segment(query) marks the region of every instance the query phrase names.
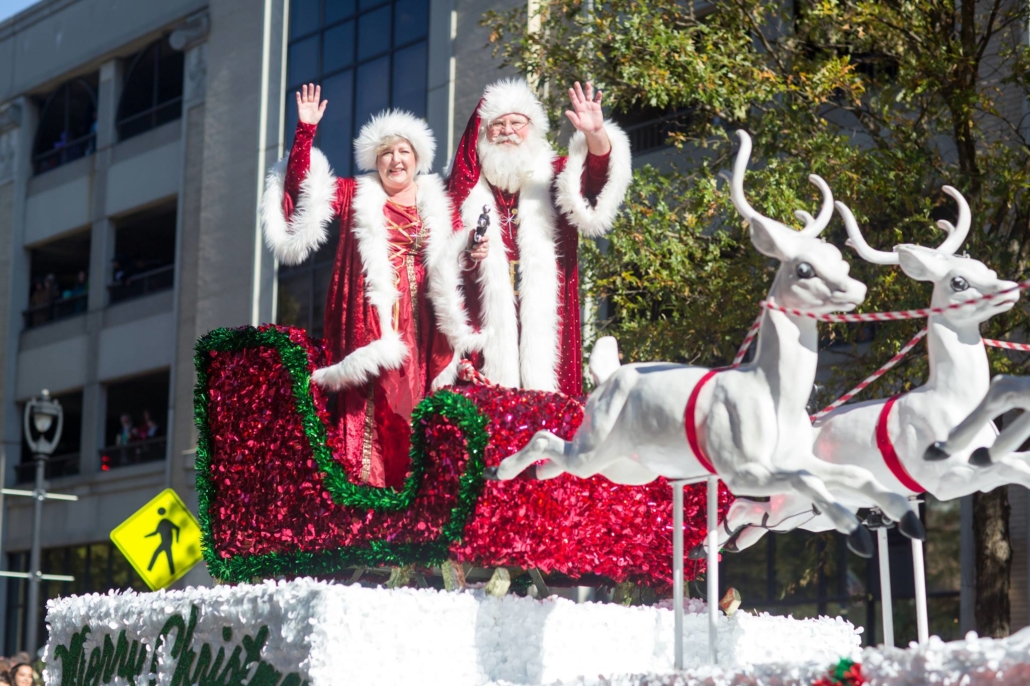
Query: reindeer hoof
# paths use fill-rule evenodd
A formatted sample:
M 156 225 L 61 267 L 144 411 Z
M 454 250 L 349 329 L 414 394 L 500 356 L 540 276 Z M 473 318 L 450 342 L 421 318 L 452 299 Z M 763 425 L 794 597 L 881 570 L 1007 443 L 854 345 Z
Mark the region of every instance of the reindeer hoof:
M 707 558 L 707 552 L 703 543 L 699 543 L 690 550 L 688 554 L 688 559 L 693 560 L 702 560 Z
M 874 547 L 871 535 L 867 529 L 860 525 L 847 536 L 847 545 L 849 549 L 857 555 L 867 559 L 873 556 Z
M 498 466 L 493 466 L 491 467 L 485 467 L 482 473 L 484 480 L 491 481 L 500 481 L 501 479 L 498 473 Z
M 941 461 L 949 458 L 950 456 L 944 449 L 943 447 L 945 443 L 942 441 L 936 441 L 928 447 L 924 453 L 924 461 Z
M 972 452 L 969 459 L 969 464 L 976 467 L 988 467 L 993 463 L 990 454 L 989 449 L 985 447 L 979 447 Z
M 904 516 L 898 524 L 899 531 L 908 538 L 912 539 L 925 540 L 926 534 L 925 529 L 918 516 L 914 511 L 910 511 Z

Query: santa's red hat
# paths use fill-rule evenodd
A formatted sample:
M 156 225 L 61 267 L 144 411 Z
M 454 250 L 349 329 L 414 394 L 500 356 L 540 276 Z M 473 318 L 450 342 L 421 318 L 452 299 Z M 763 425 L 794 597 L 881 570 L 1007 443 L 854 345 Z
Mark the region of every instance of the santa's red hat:
M 431 171 L 436 146 L 433 134 L 425 121 L 408 112 L 400 110 L 385 110 L 372 118 L 368 123 L 363 126 L 354 142 L 355 161 L 362 171 L 370 172 L 377 169 L 377 151 L 382 142 L 393 135 L 406 139 L 410 143 L 417 159 L 417 173 L 427 173 Z
M 482 127 L 505 114 L 520 114 L 529 119 L 534 135 L 544 137 L 549 129 L 549 122 L 544 108 L 524 79 L 504 79 L 488 86 L 476 109 L 471 116 L 456 150 L 449 174 L 448 185 L 455 206 L 460 207 L 473 187 L 478 183 L 480 172 L 477 147 Z

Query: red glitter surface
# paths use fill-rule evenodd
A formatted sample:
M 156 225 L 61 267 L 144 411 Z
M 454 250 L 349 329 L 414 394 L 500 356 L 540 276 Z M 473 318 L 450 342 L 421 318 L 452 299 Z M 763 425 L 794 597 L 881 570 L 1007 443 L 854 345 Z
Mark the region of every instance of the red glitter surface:
M 441 415 L 426 423 L 427 471 L 412 507 L 400 513 L 358 509 L 337 505 L 325 487 L 293 397 L 293 381 L 275 349 L 271 347 L 212 353 L 207 367 L 208 417 L 211 437 L 210 474 L 213 490 L 208 514 L 215 551 L 222 559 L 279 552 L 318 551 L 368 545 L 373 542 L 422 543 L 436 540 L 458 502 L 458 479 L 466 471 L 467 459 L 462 431 Z M 547 481 L 521 479 L 505 482 L 486 482 L 461 539 L 450 546 L 452 557 L 482 567 L 506 565 L 562 573 L 573 578 L 592 573 L 617 581 L 630 579 L 660 587 L 671 582 L 671 488 L 661 479 L 644 486 L 620 486 L 600 476 L 585 480 L 564 475 Z M 470 398 L 488 419 L 485 464 L 491 467 L 523 447 L 537 430 L 546 429 L 570 439 L 582 420 L 582 405 L 575 399 L 559 394 L 469 385 L 454 389 Z M 685 551 L 703 539 L 705 532 L 705 488 L 685 488 Z M 322 351 L 302 331 L 290 330 L 290 338 L 309 350 L 309 371 L 317 366 Z M 327 418 L 325 395 L 313 386 L 312 393 L 332 447 L 336 438 Z M 356 482 L 361 456 L 333 455 Z M 704 569 L 702 563 L 686 561 L 688 580 Z M 719 512 L 724 514 L 731 498 L 722 488 Z

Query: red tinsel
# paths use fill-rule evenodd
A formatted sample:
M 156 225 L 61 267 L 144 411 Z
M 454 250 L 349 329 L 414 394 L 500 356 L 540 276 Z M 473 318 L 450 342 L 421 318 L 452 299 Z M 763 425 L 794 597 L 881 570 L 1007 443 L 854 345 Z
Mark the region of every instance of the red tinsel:
M 445 418 L 437 417 L 426 424 L 428 464 L 423 486 L 410 510 L 388 513 L 348 508 L 336 504 L 326 490 L 294 402 L 291 376 L 274 348 L 259 348 L 225 353 L 212 353 L 208 368 L 208 418 L 211 436 L 210 476 L 215 486 L 209 514 L 214 547 L 222 559 L 278 552 L 313 551 L 367 545 L 372 541 L 419 543 L 435 540 L 457 502 L 458 480 L 465 470 L 465 444 L 461 432 Z M 460 541 L 450 547 L 455 559 L 486 567 L 505 565 L 559 572 L 574 577 L 592 573 L 618 581 L 632 579 L 662 587 L 671 581 L 671 490 L 663 479 L 641 487 L 618 486 L 601 477 L 583 480 L 566 475 L 547 481 L 520 479 L 507 482 L 487 482 Z M 566 395 L 466 385 L 458 390 L 474 401 L 489 421 L 486 465 L 493 466 L 525 445 L 536 431 L 545 428 L 570 439 L 582 420 L 582 404 Z M 685 489 L 685 550 L 690 550 L 705 534 L 705 493 L 703 487 Z M 327 415 L 325 395 L 313 387 L 314 403 L 326 427 L 330 447 L 338 440 Z M 311 370 L 317 366 L 323 354 L 300 330 L 290 330 L 290 338 L 308 349 Z M 344 456 L 333 453 L 355 482 L 360 468 L 360 456 Z M 702 564 L 687 560 L 687 579 L 702 571 Z M 721 488 L 719 513 L 724 513 L 731 497 Z

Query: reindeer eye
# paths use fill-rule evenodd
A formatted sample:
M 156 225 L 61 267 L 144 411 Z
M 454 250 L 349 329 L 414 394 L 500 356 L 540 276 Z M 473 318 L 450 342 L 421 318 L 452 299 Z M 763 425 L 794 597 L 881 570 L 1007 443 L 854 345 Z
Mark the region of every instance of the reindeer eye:
M 815 277 L 815 271 L 809 263 L 805 262 L 800 262 L 796 268 L 796 274 L 799 279 L 809 279 Z
M 952 278 L 950 284 L 953 291 L 960 292 L 969 289 L 969 284 L 963 277 L 957 276 Z

